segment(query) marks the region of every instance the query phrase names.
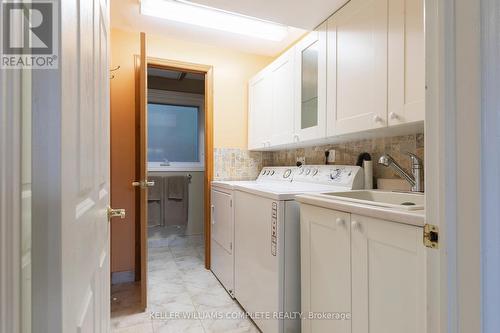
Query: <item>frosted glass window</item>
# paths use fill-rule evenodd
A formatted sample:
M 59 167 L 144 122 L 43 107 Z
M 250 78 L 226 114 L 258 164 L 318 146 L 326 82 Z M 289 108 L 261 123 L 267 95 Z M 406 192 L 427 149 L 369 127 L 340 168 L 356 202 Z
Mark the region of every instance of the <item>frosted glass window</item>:
M 148 162 L 200 162 L 199 147 L 199 109 L 195 106 L 183 106 L 148 103 Z

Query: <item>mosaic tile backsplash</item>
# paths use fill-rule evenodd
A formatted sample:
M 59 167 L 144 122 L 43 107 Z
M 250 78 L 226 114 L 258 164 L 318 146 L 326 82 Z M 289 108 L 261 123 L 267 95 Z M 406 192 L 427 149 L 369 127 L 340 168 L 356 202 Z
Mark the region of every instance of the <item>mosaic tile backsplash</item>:
M 409 135 L 369 139 L 333 144 L 269 152 L 251 152 L 243 149 L 215 148 L 215 179 L 222 180 L 242 180 L 255 179 L 263 166 L 280 166 L 295 165 L 298 158 L 305 157 L 306 164 L 325 164 L 325 151 L 333 149 L 336 151 L 336 164 L 354 165 L 360 153 L 367 152 L 372 156 L 374 178 L 390 178 L 399 179 L 400 177 L 389 168 L 380 165 L 376 163 L 382 154 L 389 153 L 407 171 L 410 167 L 410 160 L 404 153 L 409 152 L 416 154 L 419 158 L 424 159 L 424 133 Z

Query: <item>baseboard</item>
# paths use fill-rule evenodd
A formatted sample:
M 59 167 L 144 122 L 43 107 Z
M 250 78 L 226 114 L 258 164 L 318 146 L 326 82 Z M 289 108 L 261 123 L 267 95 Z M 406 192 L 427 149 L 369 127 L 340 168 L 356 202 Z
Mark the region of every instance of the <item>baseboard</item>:
M 135 272 L 131 271 L 124 271 L 122 272 L 112 272 L 111 275 L 111 284 L 116 284 L 134 282 L 135 280 Z

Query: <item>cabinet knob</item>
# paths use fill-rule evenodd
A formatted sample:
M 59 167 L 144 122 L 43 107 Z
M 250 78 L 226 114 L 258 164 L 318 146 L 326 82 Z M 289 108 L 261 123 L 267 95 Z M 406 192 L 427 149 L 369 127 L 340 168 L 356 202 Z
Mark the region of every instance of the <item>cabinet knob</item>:
M 361 231 L 362 227 L 360 223 L 357 221 L 352 221 L 351 224 L 352 228 L 357 231 Z
M 389 118 L 392 120 L 397 120 L 399 118 L 398 114 L 394 112 L 390 112 L 389 114 Z
M 375 123 L 379 123 L 383 122 L 382 116 L 381 118 L 379 115 L 375 115 L 373 118 L 373 120 Z
M 345 225 L 345 220 L 341 218 L 337 218 L 336 221 L 336 225 L 340 227 L 346 226 Z

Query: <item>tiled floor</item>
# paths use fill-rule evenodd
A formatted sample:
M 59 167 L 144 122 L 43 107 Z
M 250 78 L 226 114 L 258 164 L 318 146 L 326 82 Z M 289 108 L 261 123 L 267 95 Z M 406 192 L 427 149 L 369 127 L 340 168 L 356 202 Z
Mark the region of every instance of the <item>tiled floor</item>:
M 121 298 L 125 295 L 135 295 L 136 285 L 132 284 L 120 287 L 113 287 L 112 297 L 118 295 L 112 316 L 112 332 L 143 333 L 161 332 L 170 333 L 241 333 L 246 332 L 255 333 L 259 332 L 252 322 L 246 318 L 230 319 L 226 317 L 239 316 L 244 313 L 239 306 L 226 292 L 211 272 L 205 270 L 203 261 L 204 251 L 202 236 L 182 236 L 173 234 L 160 241 L 150 242 L 149 255 L 148 308 L 146 313 L 136 313 L 133 297 L 128 302 Z M 187 319 L 171 317 L 177 315 L 191 315 L 198 314 L 203 318 Z M 225 317 L 213 318 L 209 314 Z M 152 314 L 158 317 L 154 319 L 150 318 Z

